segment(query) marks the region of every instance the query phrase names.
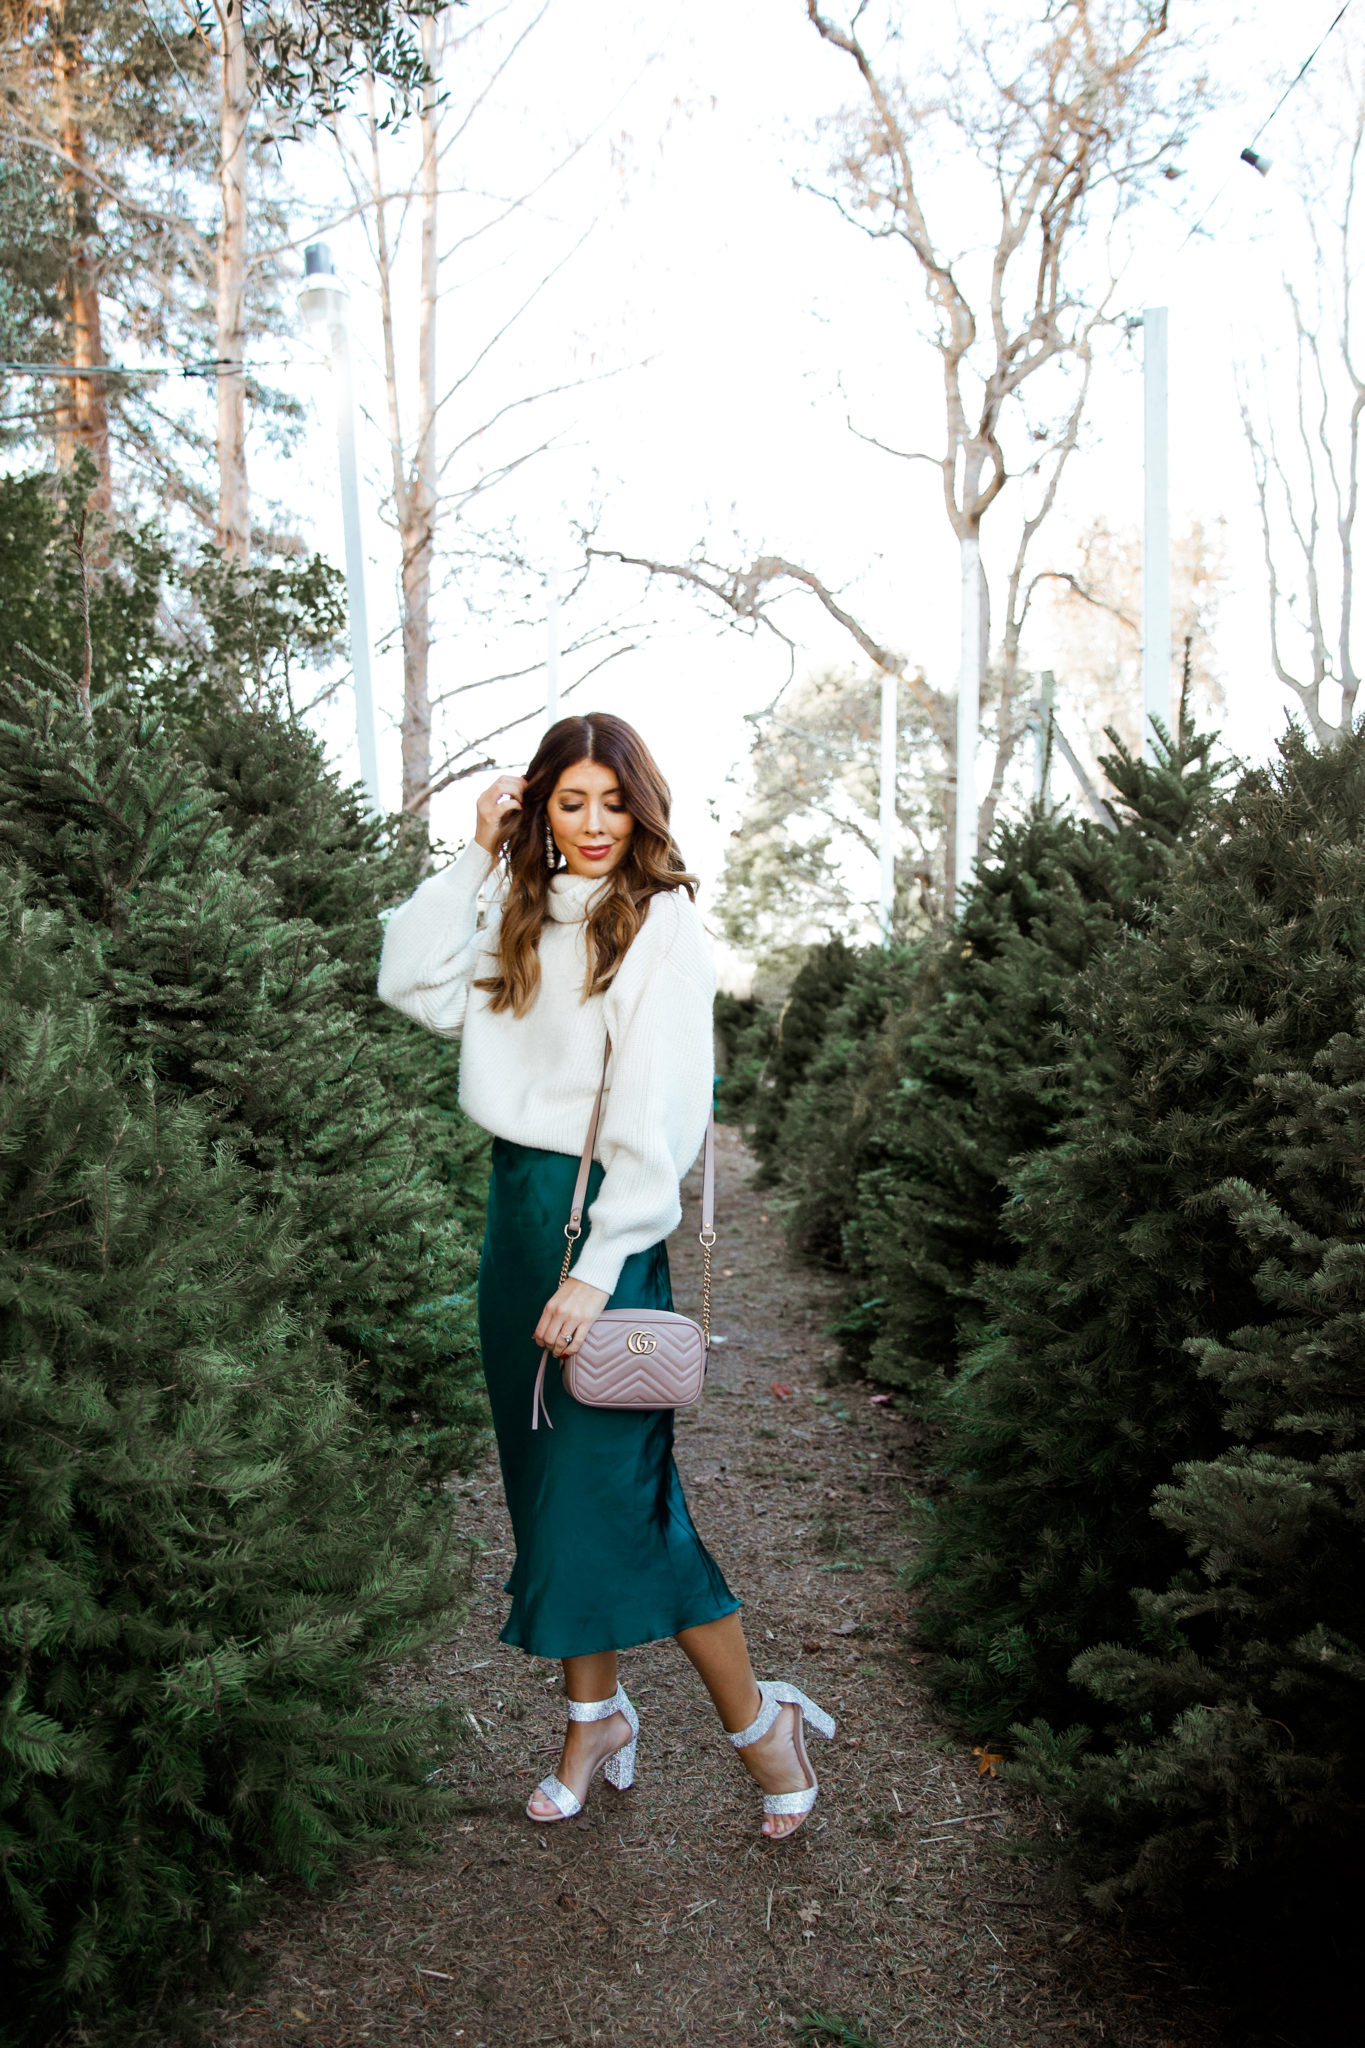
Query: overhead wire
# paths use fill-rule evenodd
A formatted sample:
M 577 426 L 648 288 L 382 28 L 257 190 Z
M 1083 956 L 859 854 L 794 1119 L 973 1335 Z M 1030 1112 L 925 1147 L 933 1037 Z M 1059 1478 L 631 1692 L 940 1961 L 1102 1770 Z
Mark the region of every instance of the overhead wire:
M 1251 151 L 1273 121 L 1291 94 L 1306 74 L 1315 59 L 1352 4 L 1352 0 L 1345 0 L 1343 4 L 1270 111 L 1263 120 L 1245 149 Z M 1176 253 L 1180 252 L 1199 230 L 1232 182 L 1232 174 L 1221 185 L 1183 238 Z

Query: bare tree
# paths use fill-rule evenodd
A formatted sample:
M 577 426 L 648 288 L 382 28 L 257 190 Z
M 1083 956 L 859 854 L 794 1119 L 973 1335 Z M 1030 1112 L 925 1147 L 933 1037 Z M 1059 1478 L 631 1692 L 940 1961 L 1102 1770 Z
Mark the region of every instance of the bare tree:
M 929 97 L 919 97 L 893 67 L 900 35 L 895 11 L 880 54 L 867 41 L 868 0 L 841 26 L 813 0 L 804 0 L 808 19 L 821 38 L 855 67 L 862 102 L 840 120 L 834 181 L 825 196 L 860 233 L 903 248 L 924 284 L 943 381 L 943 438 L 937 451 L 898 449 L 876 434 L 860 436 L 895 458 L 936 468 L 961 563 L 961 659 L 958 691 L 910 681 L 908 661 L 853 616 L 824 577 L 777 554 L 764 554 L 738 573 L 707 562 L 642 565 L 701 587 L 742 619 L 770 623 L 774 599 L 799 588 L 814 596 L 877 666 L 904 678 L 927 713 L 953 787 L 947 900 L 994 818 L 1008 765 L 1027 722 L 1027 709 L 1016 702 L 1021 642 L 1033 592 L 1028 560 L 1082 434 L 1097 332 L 1106 322 L 1114 286 L 1108 251 L 1116 221 L 1142 178 L 1160 169 L 1179 145 L 1199 86 L 1178 90 L 1164 109 L 1155 96 L 1157 51 L 1166 30 L 1166 6 L 1153 0 L 1049 0 L 1025 26 L 995 19 L 985 35 L 961 40 L 956 66 Z M 973 772 L 991 613 L 980 545 L 987 516 L 1013 482 L 1028 482 L 1033 495 L 1018 507 L 1014 545 L 1003 559 L 1003 605 L 995 672 L 995 753 L 988 787 L 978 811 Z M 975 170 L 973 228 L 955 249 L 932 217 L 945 198 L 933 175 L 946 159 Z M 963 181 L 954 180 L 953 218 L 963 218 Z
M 244 561 L 251 541 L 246 454 L 245 352 L 245 307 L 248 252 L 247 135 L 252 103 L 248 75 L 248 53 L 241 0 L 213 0 L 219 35 L 219 152 L 220 220 L 216 251 L 217 403 L 217 448 L 219 487 L 218 544 L 227 554 Z
M 868 941 L 878 932 L 879 804 L 881 685 L 879 677 L 828 672 L 804 679 L 767 712 L 752 717 L 753 739 L 739 821 L 729 840 L 716 908 L 724 938 L 755 963 L 765 984 L 787 983 L 810 945 L 834 932 Z M 941 830 L 942 787 L 925 780 L 924 715 L 906 683 L 897 724 L 897 809 L 902 835 L 896 861 L 892 932 L 898 943 L 932 922 L 932 844 Z
M 294 4 L 258 8 L 254 25 L 247 25 L 245 0 L 181 0 L 215 55 L 219 86 L 218 169 L 221 209 L 215 249 L 218 404 L 219 547 L 243 561 L 251 545 L 246 453 L 246 292 L 248 268 L 252 261 L 248 191 L 249 133 L 253 115 L 269 116 L 281 134 L 325 120 L 359 80 L 381 65 L 402 112 L 428 73 L 408 25 L 415 19 L 424 33 L 438 0 L 400 0 L 390 7 L 379 0 L 294 0 Z
M 1354 542 L 1361 509 L 1360 448 L 1365 378 L 1353 322 L 1361 259 L 1355 210 L 1365 142 L 1365 89 L 1358 43 L 1347 43 L 1344 110 L 1334 96 L 1318 105 L 1319 120 L 1310 125 L 1315 156 L 1299 165 L 1305 233 L 1312 266 L 1305 280 L 1284 279 L 1284 300 L 1292 343 L 1292 404 L 1275 403 L 1264 373 L 1254 394 L 1248 376 L 1240 379 L 1239 403 L 1256 485 L 1264 549 L 1272 662 L 1277 678 L 1297 699 L 1317 740 L 1327 745 L 1351 729 L 1361 680 L 1354 645 Z
M 403 809 L 423 818 L 441 790 L 494 764 L 486 749 L 496 740 L 539 715 L 532 707 L 509 720 L 500 705 L 490 730 L 462 733 L 443 715 L 459 697 L 477 714 L 482 692 L 543 676 L 539 659 L 498 675 L 465 678 L 433 694 L 430 676 L 439 570 L 451 561 L 447 527 L 465 529 L 464 576 L 492 574 L 515 611 L 514 586 L 544 588 L 513 534 L 492 535 L 474 520 L 476 506 L 552 444 L 553 434 L 532 435 L 471 462 L 509 420 L 596 379 L 573 377 L 466 413 L 458 429 L 441 433 L 457 399 L 470 406 L 473 381 L 590 233 L 591 226 L 548 260 L 491 330 L 473 338 L 460 368 L 438 383 L 438 339 L 443 301 L 455 282 L 450 266 L 463 252 L 477 249 L 485 266 L 497 262 L 496 239 L 585 149 L 602 124 L 560 149 L 515 195 L 489 197 L 461 170 L 461 152 L 498 86 L 548 11 L 544 0 L 535 0 L 517 16 L 501 3 L 463 17 L 447 9 L 421 25 L 426 69 L 415 138 L 385 144 L 385 112 L 373 78 L 367 82 L 364 119 L 333 123 L 353 207 L 363 222 L 377 286 L 382 340 L 389 481 L 388 507 L 400 549 L 399 604 L 404 686 L 401 728 Z M 626 647 L 628 635 L 618 623 L 600 621 L 568 641 L 564 653 L 590 656 L 589 674 Z M 465 202 L 465 216 L 444 249 L 441 228 L 450 200 Z M 409 331 L 415 338 L 415 376 L 409 375 L 400 339 Z M 416 263 L 403 260 L 408 234 L 416 242 Z M 571 578 L 570 601 L 583 587 L 578 576 Z M 416 319 L 404 317 L 415 297 Z
M 1141 667 L 1142 542 L 1138 531 L 1115 532 L 1103 516 L 1095 517 L 1080 536 L 1073 567 L 1038 572 L 1039 594 L 1047 593 L 1047 636 L 1052 662 L 1065 687 L 1078 743 L 1094 767 L 1110 748 L 1105 735 L 1111 727 L 1138 753 L 1143 743 Z M 1214 627 L 1226 580 L 1221 531 L 1196 520 L 1173 538 L 1171 553 L 1171 699 L 1164 716 L 1171 732 L 1177 731 L 1182 693 L 1190 713 L 1201 723 L 1220 720 L 1225 708 L 1224 686 L 1215 657 Z
M 73 364 L 83 369 L 106 362 L 101 327 L 98 266 L 94 254 L 89 170 L 81 103 L 84 64 L 79 36 L 67 21 L 65 5 L 54 10 L 53 67 L 57 120 L 57 141 L 63 162 L 63 186 L 70 217 L 70 259 L 67 283 L 68 312 Z M 112 500 L 107 396 L 103 378 L 91 376 L 72 379 L 58 399 L 58 461 L 68 467 L 77 445 L 85 446 L 94 461 L 97 479 L 91 508 L 107 514 Z

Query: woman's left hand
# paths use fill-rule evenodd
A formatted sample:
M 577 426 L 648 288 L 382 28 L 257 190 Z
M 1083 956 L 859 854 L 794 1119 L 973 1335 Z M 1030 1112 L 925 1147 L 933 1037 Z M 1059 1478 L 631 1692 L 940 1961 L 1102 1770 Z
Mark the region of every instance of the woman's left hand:
M 589 1328 L 606 1304 L 610 1296 L 603 1290 L 570 1277 L 557 1290 L 547 1303 L 534 1333 L 534 1341 L 559 1358 L 569 1357 L 577 1352 Z

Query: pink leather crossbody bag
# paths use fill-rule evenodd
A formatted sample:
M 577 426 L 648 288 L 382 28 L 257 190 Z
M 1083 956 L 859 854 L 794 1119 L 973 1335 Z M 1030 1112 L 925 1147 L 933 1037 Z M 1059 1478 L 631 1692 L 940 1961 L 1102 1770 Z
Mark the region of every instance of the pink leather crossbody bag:
M 689 1406 L 699 1400 L 704 1386 L 709 1353 L 714 1213 L 714 1111 L 708 1118 L 705 1141 L 699 1241 L 703 1249 L 702 1319 L 700 1325 L 683 1315 L 655 1309 L 607 1309 L 594 1320 L 578 1352 L 562 1364 L 564 1389 L 582 1404 L 625 1409 L 654 1409 Z M 580 1162 L 569 1221 L 565 1225 L 566 1246 L 559 1285 L 568 1278 L 574 1246 L 581 1233 L 585 1197 L 602 1106 L 611 1041 L 607 1041 L 603 1069 Z M 537 1429 L 541 1411 L 552 1428 L 543 1393 L 549 1353 L 542 1350 L 534 1386 L 531 1427 Z

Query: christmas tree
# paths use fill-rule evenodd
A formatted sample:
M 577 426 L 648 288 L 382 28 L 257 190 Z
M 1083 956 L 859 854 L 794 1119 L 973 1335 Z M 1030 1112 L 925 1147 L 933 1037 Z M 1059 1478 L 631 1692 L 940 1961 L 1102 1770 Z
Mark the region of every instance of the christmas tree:
M 857 954 L 841 937 L 835 936 L 808 951 L 779 1014 L 772 1049 L 767 1060 L 762 1082 L 756 1089 L 751 1138 L 760 1163 L 760 1177 L 770 1183 L 779 1177 L 783 1125 L 790 1102 L 818 1051 L 828 1018 L 856 973 Z
M 318 1880 L 358 1845 L 400 1841 L 431 1803 L 423 1777 L 449 1737 L 429 1719 L 397 1712 L 368 1683 L 371 1673 L 453 1625 L 461 1576 L 449 1529 L 351 1400 L 326 1331 L 295 1313 L 298 1215 L 290 1198 L 261 1203 L 258 1169 L 234 1155 L 213 1104 L 154 1072 L 165 1034 L 149 1032 L 147 1056 L 130 1056 L 123 1027 L 109 1024 L 100 931 L 45 906 L 12 858 L 0 866 L 0 1407 L 0 1463 L 7 1509 L 0 1535 L 0 1627 L 5 1669 L 0 1746 L 6 1908 L 0 1934 L 10 2038 L 47 2043 L 70 2021 L 154 2008 L 189 1976 L 234 1972 L 233 1934 L 271 1873 Z M 189 833 L 212 840 L 208 817 L 188 801 Z
M 1118 831 L 1040 811 L 999 827 L 951 932 L 896 953 L 870 948 L 826 1017 L 826 1035 L 787 1094 L 779 1143 L 794 1240 L 800 1250 L 845 1267 L 851 1281 L 839 1323 L 849 1357 L 879 1382 L 926 1395 L 955 1364 L 977 1267 L 1011 1255 L 1002 1215 L 1010 1160 L 1047 1142 L 1066 1105 L 1067 994 L 1084 966 L 1148 917 L 1170 868 L 1171 849 L 1203 814 L 1219 771 L 1211 761 L 1212 739 L 1185 726 L 1175 743 L 1161 742 L 1155 764 L 1137 761 L 1120 746 L 1106 762 L 1119 819 Z
M 0 835 L 59 901 L 100 925 L 112 1016 L 138 1051 L 154 1048 L 163 1074 L 212 1102 L 217 1127 L 258 1170 L 261 1200 L 274 1201 L 287 1186 L 299 1210 L 298 1313 L 322 1319 L 362 1394 L 400 1440 L 419 1441 L 433 1477 L 468 1462 L 484 1424 L 474 1328 L 473 1281 L 486 1175 L 486 1142 L 457 1110 L 457 1051 L 399 1021 L 374 995 L 382 909 L 406 896 L 419 877 L 427 848 L 405 825 L 375 822 L 326 765 L 316 740 L 287 711 L 289 669 L 330 642 L 337 624 L 335 574 L 316 562 L 248 569 L 205 556 L 185 570 L 151 532 L 110 537 L 110 567 L 93 578 L 76 550 L 80 499 L 60 507 L 39 479 L 0 479 L 0 531 L 16 536 L 13 550 L 0 549 L 0 671 L 29 678 L 14 695 L 0 775 Z M 91 684 L 104 701 L 93 734 L 82 729 L 63 667 L 82 663 L 85 597 L 89 596 Z M 171 635 L 157 624 L 164 590 L 190 605 Z M 102 793 L 107 782 L 128 814 L 113 817 Z
M 1051 1743 L 1056 1782 L 1074 1777 L 1082 1835 L 1105 1840 L 1112 1895 L 1206 1883 L 1242 1856 L 1280 1855 L 1301 1825 L 1343 1796 L 1339 1772 L 1360 1682 L 1360 1521 L 1350 1499 L 1361 1414 L 1353 1319 L 1361 1210 L 1357 1043 L 1365 986 L 1365 731 L 1322 753 L 1291 731 L 1276 770 L 1247 775 L 1175 871 L 1160 915 L 1081 979 L 1069 1010 L 1076 1035 L 1071 1111 L 1057 1144 L 1019 1169 L 1009 1218 L 1018 1260 L 980 1282 L 984 1336 L 941 1404 L 946 1492 L 936 1505 L 923 1636 L 941 1652 L 935 1683 L 975 1729 L 999 1736 L 1016 1716 L 1043 1717 L 1029 1748 L 1038 1771 Z M 1112 1715 L 1104 1737 L 1048 1731 L 1092 1716 L 1098 1692 Z M 1261 1717 L 1244 1776 L 1221 1743 Z M 1093 1739 L 1094 1771 L 1078 1762 Z M 1298 1841 L 1313 1856 L 1313 1826 Z
M 234 1971 L 233 1935 L 271 1874 L 320 1878 L 360 1845 L 400 1845 L 432 1807 L 427 1774 L 450 1740 L 443 1722 L 389 1707 L 375 1675 L 456 1624 L 465 1574 L 438 1479 L 467 1464 L 484 1440 L 471 1302 L 484 1160 L 455 1104 L 451 1049 L 400 1028 L 373 996 L 381 908 L 410 890 L 425 849 L 368 819 L 289 712 L 279 673 L 329 627 L 294 616 L 315 581 L 179 570 L 154 535 L 114 536 L 98 577 L 71 547 L 73 510 L 11 478 L 0 482 L 0 526 L 19 537 L 0 563 L 0 877 L 8 950 L 0 961 L 0 1257 L 7 1518 L 0 1544 L 0 1620 L 7 1652 L 0 1763 L 8 1909 L 0 1951 L 30 2039 L 174 1998 L 188 1976 Z M 194 580 L 196 612 L 167 638 L 159 595 Z M 64 670 L 87 659 L 94 692 L 89 718 Z

